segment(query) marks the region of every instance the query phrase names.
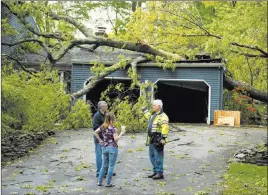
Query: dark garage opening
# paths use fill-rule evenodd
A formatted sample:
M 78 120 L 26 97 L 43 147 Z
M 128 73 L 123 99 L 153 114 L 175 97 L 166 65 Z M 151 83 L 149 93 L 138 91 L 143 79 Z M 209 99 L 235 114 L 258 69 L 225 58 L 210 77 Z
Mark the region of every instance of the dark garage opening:
M 126 96 L 128 95 L 130 97 L 130 101 L 132 102 L 136 102 L 138 97 L 140 96 L 140 90 L 138 89 L 129 89 L 131 82 L 130 80 L 122 80 L 108 79 L 104 79 L 97 84 L 93 90 L 86 94 L 86 98 L 87 102 L 89 99 L 91 103 L 91 108 L 93 113 L 95 113 L 97 110 L 97 105 L 99 100 L 100 102 L 101 94 L 101 93 L 105 91 L 108 87 L 110 84 L 117 85 L 118 83 L 122 83 L 124 86 L 124 93 L 120 93 L 120 97 L 121 99 Z M 108 94 L 110 99 L 114 99 L 115 98 L 119 95 L 118 94 L 117 92 L 112 92 Z
M 208 86 L 204 82 L 176 81 L 163 82 L 161 81 L 157 83 L 157 87 L 155 95 L 155 99 L 162 99 L 164 112 L 168 115 L 170 122 L 175 123 L 175 122 L 182 123 L 206 123 L 208 115 Z

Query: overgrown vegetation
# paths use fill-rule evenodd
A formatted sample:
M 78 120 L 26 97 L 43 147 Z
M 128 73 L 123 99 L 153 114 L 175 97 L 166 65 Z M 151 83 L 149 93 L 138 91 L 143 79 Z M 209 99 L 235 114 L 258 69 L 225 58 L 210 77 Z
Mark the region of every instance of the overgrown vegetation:
M 134 89 L 132 88 L 125 88 L 124 84 L 120 83 L 115 85 L 111 85 L 102 93 L 101 98 L 101 99 L 106 101 L 108 103 L 109 107 L 109 111 L 115 113 L 116 117 L 116 125 L 120 130 L 121 125 L 125 125 L 126 127 L 127 132 L 142 132 L 146 131 L 146 129 L 148 122 L 144 116 L 144 114 L 141 109 L 143 106 L 147 106 L 146 97 L 147 96 L 142 96 L 138 97 L 133 94 Z M 113 96 L 110 95 L 113 94 Z
M 92 116 L 89 104 L 88 104 L 84 101 L 79 99 L 71 109 L 71 110 L 66 118 L 63 122 L 63 124 L 62 128 L 64 129 L 68 129 L 72 128 L 77 129 L 81 127 L 86 127 L 90 128 L 92 125 L 92 124 L 91 120 Z
M 70 96 L 64 93 L 64 85 L 60 82 L 58 74 L 56 70 L 49 72 L 44 69 L 40 72 L 33 76 L 23 71 L 14 70 L 11 64 L 2 67 L 1 77 L 2 75 L 2 102 L 1 106 L 2 112 L 2 136 L 4 137 L 12 131 L 15 130 L 19 130 L 27 132 L 35 132 L 56 129 L 55 123 L 64 123 L 60 128 L 63 129 L 85 127 L 90 127 L 91 121 L 91 115 L 89 107 L 86 103 L 80 100 L 77 101 L 74 106 L 71 106 Z
M 231 163 L 227 174 L 226 173 L 224 177 L 225 179 L 223 194 L 224 195 L 257 195 L 255 194 L 262 195 L 266 195 L 267 193 L 267 167 L 265 166 L 259 166 L 250 164 L 234 163 L 232 165 Z

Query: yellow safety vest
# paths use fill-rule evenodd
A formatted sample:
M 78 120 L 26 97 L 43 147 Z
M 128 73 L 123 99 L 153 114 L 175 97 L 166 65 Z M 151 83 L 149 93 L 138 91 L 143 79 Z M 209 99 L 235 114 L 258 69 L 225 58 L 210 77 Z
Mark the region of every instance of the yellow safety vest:
M 164 112 L 156 116 L 153 122 L 152 127 L 152 133 L 155 132 L 161 133 L 163 138 L 164 138 L 165 142 L 168 142 L 167 135 L 168 137 L 169 129 L 169 124 L 168 126 L 169 119 L 167 115 Z M 148 120 L 150 123 L 150 121 L 153 116 L 151 113 L 147 112 L 146 111 L 145 116 Z M 150 143 L 150 138 L 151 137 L 147 136 L 146 145 L 149 145 Z

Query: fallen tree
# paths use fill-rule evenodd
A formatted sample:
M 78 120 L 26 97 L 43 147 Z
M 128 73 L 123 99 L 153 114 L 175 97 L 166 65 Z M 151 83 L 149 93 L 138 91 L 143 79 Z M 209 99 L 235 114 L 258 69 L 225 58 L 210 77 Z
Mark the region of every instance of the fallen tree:
M 2 3 L 10 12 L 12 14 L 16 16 L 26 29 L 32 36 L 11 43 L 3 42 L 1 44 L 12 47 L 20 45 L 24 48 L 29 46 L 29 44 L 33 44 L 38 50 L 42 49 L 46 54 L 46 60 L 44 63 L 49 67 L 48 70 L 53 69 L 55 64 L 61 60 L 72 48 L 84 45 L 89 45 L 92 47 L 88 50 L 92 52 L 99 47 L 104 46 L 138 52 L 141 54 L 140 58 L 131 59 L 122 63 L 117 63 L 109 67 L 105 67 L 96 75 L 90 78 L 86 86 L 81 90 L 71 94 L 72 98 L 76 99 L 87 93 L 95 87 L 97 83 L 104 79 L 108 75 L 116 71 L 121 68 L 126 68 L 126 65 L 131 65 L 133 76 L 133 82 L 140 87 L 141 83 L 137 80 L 135 75 L 137 74 L 136 68 L 137 64 L 148 60 L 148 54 L 150 55 L 150 59 L 156 59 L 161 57 L 162 61 L 168 60 L 174 62 L 182 60 L 184 58 L 179 54 L 163 50 L 156 47 L 152 44 L 133 35 L 131 41 L 120 40 L 95 36 L 89 28 L 78 19 L 69 15 L 64 15 L 61 9 L 64 9 L 60 3 L 55 9 L 54 5 L 44 4 L 43 6 L 42 2 L 13 2 L 3 1 Z M 224 77 L 224 88 L 231 90 L 238 86 L 244 87 L 251 98 L 264 102 L 268 102 L 267 94 L 259 90 L 250 87 L 246 84 L 228 77 Z M 37 15 L 40 17 L 40 13 L 46 16 L 41 19 L 45 25 L 44 30 L 41 32 L 31 26 L 25 18 L 26 16 Z M 267 52 L 257 46 L 250 46 L 234 42 L 230 42 L 230 45 L 239 49 L 246 48 L 255 52 L 260 52 L 260 55 L 255 55 L 255 57 L 268 58 Z M 192 36 L 207 36 L 222 40 L 223 38 L 211 33 L 201 25 L 199 23 L 191 21 L 191 24 L 202 30 L 205 34 L 191 35 Z M 76 39 L 74 35 L 75 30 L 79 30 L 84 35 L 85 39 Z M 69 31 L 60 30 L 56 27 L 60 23 L 65 26 Z M 164 10 L 167 14 L 174 15 L 174 13 Z M 189 37 L 190 35 L 183 34 L 182 37 Z M 35 7 L 35 11 L 31 10 Z M 51 26 L 55 26 L 53 30 Z M 51 23 L 49 25 L 47 21 Z M 249 57 L 254 57 L 253 55 Z
M 267 93 L 264 92 L 251 87 L 247 84 L 240 81 L 235 80 L 229 77 L 225 76 L 224 79 L 224 88 L 229 89 L 227 90 L 232 90 L 238 87 L 241 87 L 245 89 L 245 91 L 249 97 L 254 98 L 252 99 L 258 100 L 262 102 L 268 103 L 268 98 Z

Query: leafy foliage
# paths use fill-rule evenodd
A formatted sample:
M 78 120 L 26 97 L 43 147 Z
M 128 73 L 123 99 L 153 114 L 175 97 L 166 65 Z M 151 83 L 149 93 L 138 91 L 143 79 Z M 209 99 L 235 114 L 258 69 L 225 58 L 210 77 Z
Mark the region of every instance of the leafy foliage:
M 126 127 L 127 132 L 145 132 L 148 122 L 144 116 L 144 115 L 141 109 L 142 107 L 147 105 L 146 100 L 146 96 L 142 96 L 138 97 L 134 96 L 130 89 L 125 89 L 124 84 L 120 83 L 116 85 L 110 85 L 102 94 L 100 99 L 104 100 L 108 103 L 109 107 L 109 111 L 115 113 L 116 117 L 116 125 L 120 130 L 121 125 L 125 125 Z M 116 96 L 111 97 L 111 94 L 116 94 Z
M 72 107 L 70 113 L 70 100 L 69 95 L 65 94 L 63 85 L 60 81 L 57 71 L 48 72 L 45 69 L 34 76 L 30 76 L 26 73 L 22 71 L 15 71 L 10 64 L 2 67 L 2 100 L 1 98 L 2 103 L 1 107 L 2 111 L 2 125 L 3 129 L 2 134 L 4 136 L 9 133 L 12 129 L 19 129 L 34 132 L 55 129 L 55 124 L 64 120 L 66 124 L 72 124 L 66 127 L 72 127 L 76 128 L 81 127 L 88 126 L 90 122 L 91 116 L 88 105 L 80 101 L 77 102 L 74 107 Z
M 176 53 L 183 56 L 186 55 L 191 59 L 195 58 L 195 55 L 201 52 L 208 52 L 213 58 L 224 58 L 226 61 L 226 66 L 230 75 L 235 79 L 249 83 L 254 87 L 261 90 L 267 91 L 266 83 L 267 73 L 267 64 L 264 58 L 257 57 L 253 58 L 243 55 L 247 53 L 258 55 L 260 52 L 248 48 L 238 47 L 232 43 L 240 43 L 251 46 L 257 46 L 263 49 L 267 48 L 267 31 L 267 2 L 236 2 L 235 5 L 230 2 L 147 2 L 146 7 L 142 9 L 140 8 L 135 12 L 131 18 L 130 22 L 126 25 L 127 31 L 117 36 L 118 39 L 126 40 L 136 42 L 144 42 L 158 49 Z M 158 56 L 157 61 L 161 60 Z
M 78 99 L 80 100 L 77 100 L 74 106 L 73 105 L 69 114 L 65 120 L 63 122 L 63 129 L 68 129 L 72 128 L 77 129 L 82 127 L 86 127 L 90 128 L 92 123 L 91 122 L 92 116 L 91 111 L 89 105 L 85 101 Z

